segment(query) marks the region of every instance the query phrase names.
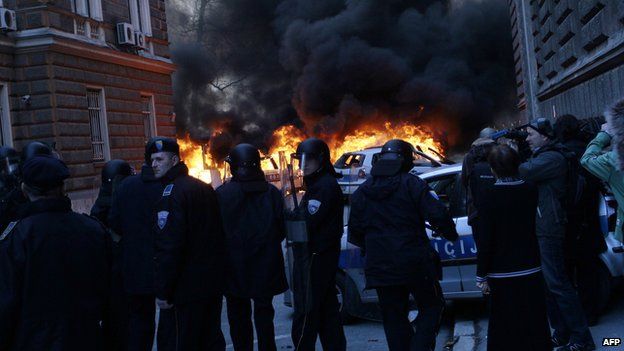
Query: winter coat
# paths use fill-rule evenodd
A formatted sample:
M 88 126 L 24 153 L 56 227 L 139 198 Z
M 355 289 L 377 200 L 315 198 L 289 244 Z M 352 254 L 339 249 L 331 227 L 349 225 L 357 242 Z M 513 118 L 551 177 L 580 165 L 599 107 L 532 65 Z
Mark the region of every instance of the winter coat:
M 155 178 L 151 166 L 144 165 L 140 175 L 131 176 L 123 180 L 115 192 L 109 218 L 109 223 L 114 232 L 122 237 L 121 242 L 121 268 L 124 290 L 129 294 L 154 294 L 154 228 L 156 221 L 154 213 L 156 204 L 161 197 L 164 187 L 160 181 Z
M 389 286 L 408 285 L 418 281 L 424 266 L 432 266 L 438 258 L 430 244 L 425 228 L 425 220 L 440 234 L 448 240 L 456 240 L 458 236 L 454 223 L 445 206 L 441 203 L 425 181 L 414 175 L 407 173 L 401 173 L 390 177 L 375 177 L 367 180 L 352 194 L 352 204 L 349 222 L 349 241 L 354 244 L 363 248 L 366 255 L 365 271 L 367 288 Z
M 7 228 L 0 238 L 0 350 L 31 350 L 62 351 L 103 350 L 104 340 L 103 329 L 107 307 L 110 284 L 110 237 L 101 223 L 90 217 L 71 211 L 71 201 L 67 198 L 38 200 L 25 205 L 23 218 L 11 229 Z
M 168 171 L 161 180 L 165 186 L 161 197 L 156 205 L 155 218 L 155 281 L 156 297 L 174 304 L 179 304 L 210 300 L 222 294 L 224 285 L 224 238 L 219 207 L 216 194 L 210 185 L 188 175 L 188 168 L 181 162 Z
M 483 187 L 494 183 L 494 178 L 491 172 L 487 159 L 490 150 L 496 143 L 490 139 L 477 139 L 472 145 L 469 151 L 464 158 L 462 166 L 461 179 L 466 192 L 466 207 L 468 219 L 468 223 L 474 227 L 478 214 L 477 204 L 479 195 L 484 190 Z M 483 183 L 481 180 L 481 176 L 485 176 Z
M 554 237 L 563 238 L 565 234 L 566 214 L 564 207 L 567 183 L 568 162 L 563 154 L 558 150 L 564 146 L 552 143 L 540 148 L 534 152 L 531 158 L 519 166 L 519 173 L 521 178 L 527 181 L 534 183 L 538 188 L 539 195 L 536 222 L 536 233 L 538 237 Z
M 226 258 L 225 274 L 226 278 L 225 294 L 245 298 L 252 298 L 271 297 L 282 293 L 288 289 L 284 267 L 282 248 L 281 242 L 285 239 L 284 212 L 284 204 L 280 191 L 274 186 L 263 180 L 242 182 L 232 181 L 223 185 L 216 190 L 218 196 L 225 236 Z
M 581 159 L 581 165 L 590 172 L 600 179 L 606 182 L 609 186 L 618 204 L 616 228 L 614 235 L 617 240 L 623 241 L 622 225 L 624 218 L 624 172 L 619 170 L 617 166 L 617 154 L 615 150 L 604 153 L 603 151 L 611 142 L 611 136 L 604 132 L 600 132 L 589 144 Z

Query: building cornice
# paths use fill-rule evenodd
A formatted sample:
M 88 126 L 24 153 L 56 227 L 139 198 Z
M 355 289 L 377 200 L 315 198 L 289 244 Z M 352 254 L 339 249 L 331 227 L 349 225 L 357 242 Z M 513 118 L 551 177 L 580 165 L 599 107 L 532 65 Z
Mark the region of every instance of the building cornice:
M 121 52 L 111 47 L 105 42 L 46 27 L 26 30 L 10 33 L 14 40 L 12 44 L 17 53 L 46 50 L 69 54 L 103 62 L 116 64 L 148 71 L 165 74 L 172 74 L 175 70 L 175 66 L 170 59 L 149 54 L 139 55 Z

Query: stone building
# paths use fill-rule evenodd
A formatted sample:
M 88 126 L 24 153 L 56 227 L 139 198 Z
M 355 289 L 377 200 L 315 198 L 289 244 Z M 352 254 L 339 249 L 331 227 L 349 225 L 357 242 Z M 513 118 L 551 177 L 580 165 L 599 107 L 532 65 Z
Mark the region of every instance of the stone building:
M 508 0 L 510 7 L 514 51 L 515 55 L 518 107 L 525 119 L 540 117 L 552 117 L 569 113 L 584 118 L 602 115 L 607 105 L 624 96 L 624 2 L 608 0 Z
M 67 183 L 67 189 L 76 207 L 85 210 L 93 200 L 99 186 L 99 173 L 106 160 L 120 158 L 130 161 L 136 168 L 142 164 L 144 141 L 155 134 L 175 136 L 171 75 L 175 69 L 170 59 L 164 0 L 0 0 L 0 111 L 1 115 L 0 140 L 2 144 L 12 145 L 18 149 L 30 140 L 41 140 L 55 144 L 57 149 L 70 168 L 72 176 Z

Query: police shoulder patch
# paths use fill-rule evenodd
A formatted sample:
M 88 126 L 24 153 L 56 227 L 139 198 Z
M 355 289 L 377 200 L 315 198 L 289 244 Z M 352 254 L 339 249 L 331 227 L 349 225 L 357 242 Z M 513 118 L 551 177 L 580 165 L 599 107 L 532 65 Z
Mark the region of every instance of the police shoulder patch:
M 168 196 L 170 196 L 172 192 L 174 185 L 175 184 L 168 184 L 165 188 L 162 195 L 163 197 Z
M 157 213 L 157 224 L 160 230 L 161 229 L 162 230 L 165 226 L 166 225 L 169 213 L 168 211 L 161 211 Z
M 4 240 L 12 231 L 18 223 L 20 221 L 13 221 L 12 223 L 11 221 L 0 236 L 0 241 Z
M 322 203 L 320 201 L 316 200 L 309 200 L 308 203 L 307 207 L 308 211 L 311 215 L 313 215 L 317 213 Z

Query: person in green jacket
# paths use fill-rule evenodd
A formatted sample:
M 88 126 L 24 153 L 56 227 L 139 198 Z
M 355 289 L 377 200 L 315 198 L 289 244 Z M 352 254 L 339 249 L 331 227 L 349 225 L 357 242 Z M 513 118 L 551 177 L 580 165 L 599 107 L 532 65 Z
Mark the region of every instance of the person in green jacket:
M 624 218 L 624 99 L 618 102 L 605 113 L 607 123 L 603 124 L 601 130 L 593 140 L 589 144 L 584 154 L 581 159 L 581 165 L 591 173 L 608 184 L 618 204 L 616 227 L 614 235 L 615 239 L 621 242 L 623 241 L 622 225 Z M 603 151 L 610 145 L 612 146 L 611 150 Z

